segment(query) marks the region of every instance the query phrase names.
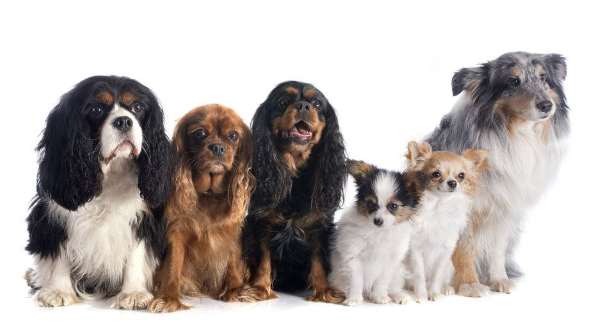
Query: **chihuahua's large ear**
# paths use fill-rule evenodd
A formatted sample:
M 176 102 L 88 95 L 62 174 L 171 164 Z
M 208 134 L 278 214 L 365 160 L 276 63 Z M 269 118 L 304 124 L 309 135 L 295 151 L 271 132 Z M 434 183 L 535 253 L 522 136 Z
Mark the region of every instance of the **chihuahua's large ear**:
M 473 163 L 475 169 L 480 171 L 486 168 L 487 164 L 488 151 L 479 149 L 465 149 L 462 154 L 464 158 L 465 158 Z
M 370 174 L 377 169 L 372 165 L 368 164 L 365 162 L 357 160 L 352 160 L 348 159 L 346 163 L 347 169 L 349 174 L 358 182 L 359 182 L 365 178 Z
M 486 68 L 485 64 L 483 66 L 471 68 L 463 68 L 458 71 L 453 75 L 452 80 L 452 90 L 453 96 L 457 96 L 459 94 L 464 90 L 474 91 L 481 83 L 481 81 L 484 79 Z
M 417 143 L 416 141 L 411 141 L 408 145 L 408 154 L 407 152 L 406 157 L 409 163 L 409 167 L 414 167 L 419 163 L 431 157 L 432 149 L 429 143 L 425 142 L 421 143 Z

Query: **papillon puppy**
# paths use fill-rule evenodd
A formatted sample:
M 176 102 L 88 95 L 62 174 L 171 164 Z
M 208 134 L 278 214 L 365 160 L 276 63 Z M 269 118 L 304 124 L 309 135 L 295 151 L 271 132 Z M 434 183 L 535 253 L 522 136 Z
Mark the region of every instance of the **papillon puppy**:
M 349 173 L 353 176 L 357 188 L 356 203 L 342 215 L 335 234 L 332 255 L 332 271 L 329 277 L 331 286 L 345 294 L 345 305 L 362 304 L 364 296 L 373 303 L 407 303 L 408 297 L 403 290 L 405 276 L 403 262 L 409 247 L 409 241 L 412 230 L 410 220 L 417 211 L 418 198 L 415 193 L 405 186 L 405 177 L 402 173 L 386 171 L 360 161 L 349 160 L 348 165 Z
M 476 191 L 478 178 L 481 171 L 485 168 L 487 152 L 483 150 L 466 149 L 461 155 L 452 152 L 440 151 L 433 152 L 429 143 L 419 143 L 412 141 L 408 146 L 406 178 L 408 187 L 416 189 L 420 197 L 420 204 L 414 219 L 414 226 L 407 260 L 410 273 L 409 284 L 413 288 L 417 302 L 422 302 L 428 299 L 434 301 L 443 294 L 448 295 L 454 292 L 451 283 L 453 268 L 451 258 L 460 235 L 467 225 L 473 196 Z

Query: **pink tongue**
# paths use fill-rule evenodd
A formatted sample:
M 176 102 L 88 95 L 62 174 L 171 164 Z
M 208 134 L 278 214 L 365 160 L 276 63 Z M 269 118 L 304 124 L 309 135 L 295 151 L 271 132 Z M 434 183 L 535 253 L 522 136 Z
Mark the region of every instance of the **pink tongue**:
M 291 131 L 290 134 L 292 134 L 294 136 L 305 139 L 305 138 L 309 138 L 312 134 L 312 132 L 294 127 Z

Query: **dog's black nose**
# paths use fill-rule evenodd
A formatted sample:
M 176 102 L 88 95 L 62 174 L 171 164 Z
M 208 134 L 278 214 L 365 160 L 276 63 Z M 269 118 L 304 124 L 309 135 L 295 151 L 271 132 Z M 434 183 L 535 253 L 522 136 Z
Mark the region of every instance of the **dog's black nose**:
M 125 116 L 121 116 L 116 118 L 115 118 L 112 123 L 113 127 L 120 131 L 124 133 L 130 131 L 133 125 L 133 120 L 129 117 Z
M 536 108 L 537 106 L 538 110 L 544 113 L 547 113 L 551 111 L 552 107 L 552 102 L 548 100 L 544 100 L 537 103 L 536 104 Z
M 458 183 L 454 180 L 451 180 L 447 182 L 448 185 L 452 190 L 456 188 L 457 184 Z
M 208 149 L 213 152 L 214 155 L 219 156 L 219 157 L 224 155 L 225 151 L 225 146 L 221 144 L 210 144 L 209 146 L 208 144 Z
M 296 103 L 295 106 L 298 111 L 309 111 L 310 109 L 310 103 L 306 101 L 300 101 Z
M 383 219 L 379 218 L 375 218 L 373 221 L 374 224 L 379 227 L 383 225 Z

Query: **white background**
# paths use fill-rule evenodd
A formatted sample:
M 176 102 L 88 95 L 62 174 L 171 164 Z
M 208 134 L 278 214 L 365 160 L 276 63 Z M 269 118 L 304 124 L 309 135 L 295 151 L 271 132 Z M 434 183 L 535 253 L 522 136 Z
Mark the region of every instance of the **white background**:
M 178 4 L 160 5 L 149 2 L 106 1 L 89 3 L 82 1 L 17 1 L 0 5 L 0 110 L 2 114 L 0 176 L 2 219 L 0 278 L 2 323 L 105 326 L 109 324 L 158 325 L 184 323 L 199 325 L 363 325 L 435 325 L 447 324 L 503 326 L 526 324 L 598 325 L 600 218 L 598 213 L 599 157 L 598 39 L 598 9 L 579 5 L 574 1 L 551 2 L 497 1 L 486 5 L 483 1 L 414 2 L 410 5 L 376 1 L 328 3 L 308 1 L 239 2 L 217 1 L 213 4 Z M 196 306 L 190 311 L 166 316 L 106 309 L 104 303 L 84 304 L 58 309 L 38 309 L 33 303 L 21 275 L 32 262 L 24 250 L 27 239 L 25 216 L 35 189 L 37 155 L 34 151 L 47 115 L 61 95 L 82 79 L 99 73 L 132 76 L 154 90 L 164 108 L 169 135 L 179 117 L 197 105 L 218 102 L 236 109 L 247 122 L 272 88 L 281 81 L 294 79 L 311 82 L 323 91 L 337 110 L 349 155 L 388 168 L 399 168 L 406 143 L 430 132 L 455 101 L 451 95 L 450 79 L 455 70 L 490 60 L 503 53 L 517 50 L 561 53 L 568 59 L 568 75 L 565 86 L 573 120 L 570 151 L 555 184 L 529 215 L 517 258 L 527 274 L 513 294 L 474 299 L 450 297 L 435 303 L 352 307 L 308 303 L 294 296 L 283 296 L 280 300 L 257 304 L 225 304 L 205 299 L 193 302 Z M 347 203 L 353 198 L 353 186 L 349 183 Z

